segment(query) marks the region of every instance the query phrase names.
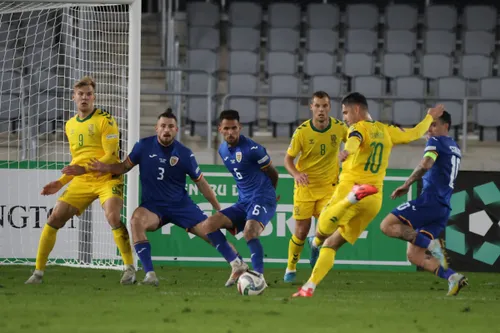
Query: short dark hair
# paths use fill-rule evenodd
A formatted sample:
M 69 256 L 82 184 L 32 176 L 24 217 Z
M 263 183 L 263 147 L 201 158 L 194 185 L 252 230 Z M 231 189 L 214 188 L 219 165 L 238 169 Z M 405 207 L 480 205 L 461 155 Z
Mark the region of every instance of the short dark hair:
M 219 118 L 219 122 L 222 122 L 224 119 L 229 120 L 236 120 L 239 122 L 240 119 L 238 111 L 230 109 L 231 110 L 225 110 L 221 112 Z
M 367 109 L 368 105 L 366 97 L 360 93 L 356 92 L 352 92 L 347 95 L 342 99 L 341 104 L 344 105 L 350 105 L 355 104 L 360 105 Z
M 330 97 L 329 94 L 324 91 L 317 91 L 313 93 L 311 99 L 311 104 L 315 97 L 318 98 L 322 99 L 323 98 L 328 98 L 329 102 L 330 101 Z
M 171 108 L 167 108 L 167 110 L 159 115 L 157 119 L 159 120 L 161 118 L 170 118 L 175 120 L 177 124 L 177 119 Z
M 444 124 L 448 124 L 448 129 L 450 129 L 452 124 L 451 115 L 447 111 L 443 111 L 443 113 L 439 118 L 440 121 Z

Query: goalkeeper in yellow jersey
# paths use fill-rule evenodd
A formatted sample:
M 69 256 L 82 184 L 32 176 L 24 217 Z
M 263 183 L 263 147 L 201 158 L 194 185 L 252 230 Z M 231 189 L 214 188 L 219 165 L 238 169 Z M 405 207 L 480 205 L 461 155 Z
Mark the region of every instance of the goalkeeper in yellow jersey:
M 358 237 L 379 212 L 382 204 L 382 190 L 391 151 L 394 145 L 407 143 L 421 138 L 427 131 L 431 123 L 443 114 L 444 107 L 440 105 L 428 110 L 428 114 L 415 128 L 405 129 L 373 121 L 368 111 L 367 101 L 365 97 L 359 93 L 354 92 L 345 97 L 342 101 L 342 107 L 343 117 L 349 126 L 348 137 L 345 148 L 339 155 L 342 165 L 342 170 L 339 183 L 331 199 L 320 215 L 317 226 L 316 235 L 312 242 L 312 260 L 315 264 L 310 279 L 292 296 L 297 297 L 312 297 L 316 287 L 323 279 L 333 266 L 336 253 L 341 246 L 347 242 L 354 244 Z M 431 252 L 442 253 L 440 244 L 436 241 L 429 249 Z
M 312 95 L 310 108 L 312 112 L 312 118 L 301 124 L 296 130 L 293 136 L 284 161 L 285 167 L 295 180 L 293 217 L 295 221 L 295 227 L 294 232 L 289 242 L 288 255 L 288 262 L 283 282 L 294 283 L 296 276 L 296 266 L 299 260 L 306 239 L 310 229 L 312 216 L 318 218 L 321 211 L 331 197 L 338 182 L 339 170 L 338 156 L 340 144 L 346 141 L 348 128 L 344 123 L 328 115 L 331 108 L 330 97 L 325 91 L 317 91 Z M 299 156 L 295 165 L 294 159 Z
M 36 284 L 41 283 L 48 258 L 55 244 L 58 230 L 64 226 L 67 221 L 75 215 L 81 215 L 90 204 L 98 198 L 105 212 L 106 218 L 112 229 L 113 236 L 124 262 L 125 270 L 120 282 L 124 284 L 133 284 L 135 280 L 135 269 L 133 265 L 133 257 L 127 229 L 122 223 L 120 217 L 123 204 L 123 180 L 121 176 L 101 175 L 89 170 L 88 166 L 91 159 L 95 158 L 104 163 L 119 163 L 119 133 L 116 121 L 108 112 L 94 107 L 96 83 L 89 77 L 84 77 L 74 85 L 73 98 L 77 107 L 77 114 L 66 123 L 65 130 L 69 143 L 72 160 L 70 164 L 62 169 L 63 174 L 59 179 L 48 184 L 41 191 L 41 195 L 51 195 L 57 193 L 62 187 L 71 182 L 68 187 L 59 198 L 43 229 L 40 239 L 36 260 L 36 268 L 33 274 L 25 283 L 30 284 Z

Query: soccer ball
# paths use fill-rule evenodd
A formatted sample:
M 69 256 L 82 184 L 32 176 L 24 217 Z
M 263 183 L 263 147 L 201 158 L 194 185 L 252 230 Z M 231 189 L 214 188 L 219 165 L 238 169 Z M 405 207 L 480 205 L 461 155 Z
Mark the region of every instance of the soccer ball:
M 237 287 L 239 294 L 247 296 L 247 295 L 252 296 L 261 294 L 267 286 L 265 280 L 257 273 L 249 271 L 245 273 L 240 276 L 237 283 Z

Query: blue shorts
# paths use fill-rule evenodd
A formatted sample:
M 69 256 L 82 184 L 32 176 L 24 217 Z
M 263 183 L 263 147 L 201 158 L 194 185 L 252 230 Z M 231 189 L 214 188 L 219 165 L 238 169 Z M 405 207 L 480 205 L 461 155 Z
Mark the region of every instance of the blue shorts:
M 273 217 L 276 211 L 277 205 L 276 199 L 272 201 L 270 200 L 256 200 L 246 203 L 237 203 L 219 212 L 228 217 L 232 222 L 235 230 L 231 231 L 234 235 L 235 234 L 244 230 L 245 225 L 248 220 L 257 220 L 265 229 L 265 227 Z
M 435 200 L 425 199 L 419 196 L 418 198 L 400 205 L 391 212 L 393 214 L 397 217 L 405 224 L 410 226 L 417 231 L 425 234 L 432 239 L 437 239 L 446 226 L 450 215 L 451 209 L 447 206 L 443 205 Z
M 171 223 L 187 230 L 202 222 L 209 217 L 189 198 L 188 198 L 174 204 L 166 204 L 162 202 L 147 202 L 141 203 L 140 207 L 142 207 L 157 215 L 160 219 L 160 223 L 158 229 L 167 224 Z

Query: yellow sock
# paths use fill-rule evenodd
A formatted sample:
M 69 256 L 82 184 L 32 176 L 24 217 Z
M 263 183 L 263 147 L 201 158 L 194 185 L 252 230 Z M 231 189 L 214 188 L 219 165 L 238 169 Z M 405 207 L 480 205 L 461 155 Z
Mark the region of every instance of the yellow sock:
M 322 281 L 327 274 L 333 267 L 336 253 L 335 249 L 323 247 L 325 248 L 321 248 L 319 256 L 310 278 L 308 282 L 312 282 L 316 286 Z
M 349 202 L 347 198 L 346 198 L 333 205 L 328 206 L 320 215 L 318 220 L 317 227 L 317 231 L 321 234 L 327 236 L 333 234 L 338 227 L 339 222 L 346 212 L 353 204 Z M 321 240 L 315 238 L 314 242 L 317 247 L 322 244 Z
M 291 271 L 295 271 L 296 270 L 296 266 L 300 258 L 300 256 L 304 246 L 305 240 L 301 240 L 294 235 L 293 234 L 289 242 L 288 257 L 288 261 L 287 270 Z
M 133 265 L 133 258 L 128 231 L 124 225 L 119 227 L 112 230 L 115 242 L 117 246 L 120 251 L 123 261 L 125 265 Z
M 39 243 L 36 260 L 36 270 L 44 271 L 45 270 L 49 255 L 55 245 L 58 229 L 51 226 L 47 224 L 45 224 L 40 238 Z

